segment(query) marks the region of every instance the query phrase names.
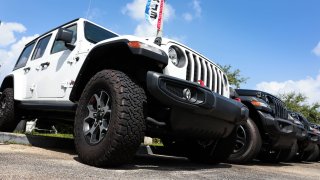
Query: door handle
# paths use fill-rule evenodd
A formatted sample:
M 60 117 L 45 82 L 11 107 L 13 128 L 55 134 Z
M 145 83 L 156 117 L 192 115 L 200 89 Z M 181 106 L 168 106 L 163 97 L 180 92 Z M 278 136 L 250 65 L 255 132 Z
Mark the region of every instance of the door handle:
M 51 64 L 48 62 L 44 62 L 46 63 L 41 63 L 39 67 L 38 69 L 37 67 L 37 70 L 41 70 L 39 69 L 44 70 Z
M 24 72 L 27 73 L 29 72 L 31 68 L 29 67 L 27 67 L 22 70 L 26 71 Z
M 40 65 L 41 67 L 45 67 L 50 65 L 50 62 L 44 62 L 46 63 L 41 63 Z

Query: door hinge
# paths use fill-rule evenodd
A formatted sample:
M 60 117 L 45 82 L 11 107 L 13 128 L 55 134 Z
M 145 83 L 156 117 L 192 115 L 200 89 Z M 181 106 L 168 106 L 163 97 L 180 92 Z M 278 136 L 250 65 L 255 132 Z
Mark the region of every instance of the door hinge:
M 67 61 L 67 63 L 69 63 L 71 65 L 74 63 L 78 62 L 80 58 L 77 56 L 75 57 L 73 57 L 73 59 Z
M 35 84 L 32 84 L 30 88 L 30 92 L 31 90 L 33 92 L 35 88 Z
M 72 88 L 74 84 L 75 81 L 71 80 L 72 81 L 68 81 L 61 83 L 61 87 L 64 88 Z

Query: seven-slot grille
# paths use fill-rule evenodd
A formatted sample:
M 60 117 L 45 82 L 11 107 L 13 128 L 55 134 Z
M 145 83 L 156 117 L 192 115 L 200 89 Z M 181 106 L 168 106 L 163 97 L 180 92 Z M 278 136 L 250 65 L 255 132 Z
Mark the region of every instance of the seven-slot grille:
M 207 60 L 194 53 L 190 52 L 192 51 L 185 50 L 185 51 L 187 58 L 187 63 L 188 61 L 186 80 L 199 83 L 199 79 L 203 81 L 205 86 L 206 86 L 211 90 L 221 95 L 224 95 L 224 90 L 227 90 L 229 86 L 227 78 L 225 74 L 215 65 L 211 63 Z
M 273 106 L 274 112 L 276 117 L 284 119 L 288 119 L 288 113 L 287 109 L 284 104 L 281 100 L 273 96 L 267 95 L 269 96 L 267 96 L 270 102 L 270 105 Z

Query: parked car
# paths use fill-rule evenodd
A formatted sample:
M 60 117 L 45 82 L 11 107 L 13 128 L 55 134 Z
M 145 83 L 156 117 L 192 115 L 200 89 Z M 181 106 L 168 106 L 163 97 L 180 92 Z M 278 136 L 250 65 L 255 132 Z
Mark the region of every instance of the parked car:
M 22 116 L 26 119 L 74 121 L 74 136 L 75 146 L 81 161 L 88 164 L 96 166 L 116 165 L 125 164 L 133 158 L 145 135 L 167 140 L 167 145 L 180 142 L 187 145 L 187 155 L 191 160 L 202 162 L 217 163 L 226 159 L 232 151 L 235 138 L 235 127 L 245 121 L 248 115 L 248 109 L 242 104 L 229 99 L 229 83 L 227 77 L 219 67 L 210 60 L 194 50 L 180 43 L 169 39 L 141 38 L 133 36 L 122 36 L 85 19 L 80 18 L 62 25 L 40 36 L 27 44 L 20 55 L 12 72 L 4 80 L 0 88 L 1 93 L 0 102 L 0 130 L 5 131 L 12 131 Z
M 310 123 L 312 124 L 311 127 L 314 128 L 314 132 L 318 135 L 318 140 L 317 144 L 319 149 L 320 149 L 320 125 L 318 124 Z M 318 158 L 314 161 L 320 161 L 320 153 L 319 151 L 319 155 Z
M 319 154 L 319 148 L 318 144 L 319 140 L 319 134 L 317 134 L 316 130 L 313 126 L 302 114 L 295 112 L 290 112 L 290 116 L 291 116 L 297 121 L 301 122 L 304 126 L 307 131 L 307 136 L 304 138 L 298 138 L 297 145 L 298 151 L 298 155 L 297 159 L 299 160 L 308 161 L 314 161 L 318 158 Z
M 245 163 L 249 162 L 255 158 L 265 161 L 272 162 L 286 161 L 294 157 L 297 150 L 292 147 L 296 147 L 297 138 L 303 138 L 305 135 L 305 130 L 301 123 L 300 124 L 294 123 L 294 120 L 289 118 L 287 109 L 283 102 L 278 98 L 266 92 L 256 90 L 236 89 L 231 93 L 231 98 L 240 101 L 248 107 L 250 112 L 246 123 L 237 127 L 237 139 L 233 153 L 229 156 L 229 161 L 233 163 Z

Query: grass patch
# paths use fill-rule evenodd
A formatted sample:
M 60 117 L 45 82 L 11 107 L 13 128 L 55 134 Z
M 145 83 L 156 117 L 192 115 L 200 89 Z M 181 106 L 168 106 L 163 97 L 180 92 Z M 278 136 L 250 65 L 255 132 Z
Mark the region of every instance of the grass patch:
M 153 143 L 149 145 L 151 146 L 155 146 L 160 147 L 165 146 L 161 143 Z
M 30 133 L 26 133 L 21 131 L 15 131 L 12 133 L 21 134 L 32 135 L 37 136 L 41 136 L 52 137 L 61 138 L 74 139 L 73 134 L 65 133 L 51 134 L 53 133 L 42 133 L 36 132 L 34 131 Z
M 156 138 L 152 138 L 152 144 L 149 146 L 164 146 L 161 140 L 162 139 Z
M 55 134 L 50 134 L 44 133 L 32 132 L 31 135 L 39 136 L 54 137 L 59 138 L 74 139 L 73 134 L 59 134 L 61 133 Z

